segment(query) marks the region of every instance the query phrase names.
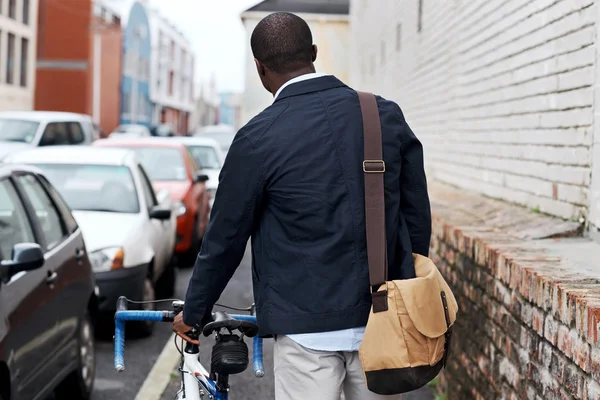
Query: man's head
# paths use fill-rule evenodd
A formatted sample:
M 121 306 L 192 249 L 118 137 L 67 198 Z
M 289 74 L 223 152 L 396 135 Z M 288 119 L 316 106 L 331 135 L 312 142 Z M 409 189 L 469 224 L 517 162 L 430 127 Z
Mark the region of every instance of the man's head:
M 295 76 L 314 71 L 313 63 L 316 59 L 317 48 L 312 41 L 312 36 L 309 26 L 302 18 L 290 13 L 278 12 L 269 15 L 260 21 L 255 28 L 251 36 L 251 46 L 258 72 L 264 87 L 270 92 L 274 94 L 281 85 Z

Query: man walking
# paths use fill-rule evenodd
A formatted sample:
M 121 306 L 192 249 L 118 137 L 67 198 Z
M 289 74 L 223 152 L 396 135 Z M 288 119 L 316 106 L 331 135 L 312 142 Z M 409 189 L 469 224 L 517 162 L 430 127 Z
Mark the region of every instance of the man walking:
M 357 352 L 359 348 L 371 305 L 366 244 L 363 165 L 363 127 L 358 94 L 335 77 L 317 73 L 313 64 L 318 55 L 310 30 L 304 19 L 289 13 L 275 13 L 264 18 L 256 27 L 250 40 L 259 76 L 266 90 L 274 95 L 274 103 L 253 119 L 236 134 L 223 167 L 211 218 L 187 293 L 184 312 L 175 320 L 174 329 L 182 336 L 192 328 L 199 328 L 209 321 L 212 309 L 242 259 L 249 237 L 252 244 L 254 295 L 261 336 L 275 336 L 275 388 L 277 400 L 338 400 L 343 391 L 347 400 L 363 400 L 399 397 L 376 395 L 367 389 Z M 431 219 L 421 144 L 409 127 L 397 104 L 377 97 L 381 123 L 385 169 L 386 238 L 390 280 L 415 278 L 412 252 L 427 256 L 430 242 Z

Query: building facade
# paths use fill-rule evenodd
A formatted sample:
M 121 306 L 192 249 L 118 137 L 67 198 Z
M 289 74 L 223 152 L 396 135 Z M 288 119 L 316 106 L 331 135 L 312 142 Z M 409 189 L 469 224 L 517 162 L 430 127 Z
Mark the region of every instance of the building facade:
M 38 0 L 6 0 L 0 2 L 0 110 L 31 110 L 34 106 L 34 97 L 36 80 L 35 71 L 35 59 L 37 40 Z
M 318 71 L 334 75 L 344 82 L 349 80 L 349 0 L 331 0 L 324 2 L 310 2 L 299 0 L 265 0 L 242 13 L 241 18 L 247 34 L 247 51 L 245 73 L 245 90 L 242 101 L 242 107 L 240 124 L 243 125 L 271 104 L 274 97 L 264 89 L 257 74 L 250 46 L 250 35 L 260 20 L 272 12 L 285 11 L 297 14 L 306 20 L 312 31 L 314 43 L 318 46 L 319 51 L 315 65 Z
M 81 0 L 64 3 L 51 0 L 40 0 L 39 7 L 35 102 L 35 110 L 66 111 L 91 115 L 100 128 L 106 132 L 112 131 L 119 124 L 122 40 L 122 34 L 120 17 L 100 0 Z
M 596 117 L 600 98 L 598 68 L 598 32 L 600 21 L 597 4 L 593 0 L 571 1 L 520 0 L 509 2 L 499 1 L 381 0 L 378 7 L 373 7 L 370 0 L 351 0 L 351 84 L 358 89 L 372 91 L 399 102 L 409 123 L 424 145 L 428 178 L 519 204 L 534 211 L 583 222 L 594 234 L 600 226 L 600 132 Z
M 190 123 L 190 131 L 193 132 L 202 127 L 205 126 L 218 124 L 220 119 L 220 98 L 217 92 L 214 76 L 209 82 L 205 83 L 204 82 L 199 85 L 199 93 L 196 97 L 195 101 L 196 107 L 191 116 Z
M 150 71 L 152 48 L 151 49 L 150 25 L 146 7 L 137 1 L 131 8 L 127 24 L 123 34 L 123 60 L 121 90 L 121 111 L 120 120 L 121 124 L 139 124 L 150 126 L 153 121 L 153 108 L 150 96 Z
M 219 120 L 220 123 L 225 124 L 232 126 L 238 131 L 241 126 L 241 111 L 243 95 L 242 93 L 230 92 L 220 93 Z
M 194 98 L 194 56 L 189 42 L 179 30 L 157 12 L 153 10 L 150 14 L 150 35 L 152 49 L 150 71 L 151 76 L 150 85 L 150 97 L 153 104 L 152 120 L 154 124 L 165 123 L 171 125 L 176 133 L 182 134 L 190 132 L 190 117 L 196 106 Z

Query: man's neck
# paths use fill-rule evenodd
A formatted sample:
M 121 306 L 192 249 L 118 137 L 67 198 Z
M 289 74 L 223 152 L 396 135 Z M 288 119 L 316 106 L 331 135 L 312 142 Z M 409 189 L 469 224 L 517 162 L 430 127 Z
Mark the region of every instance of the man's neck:
M 300 76 L 316 72 L 314 65 L 309 66 L 311 67 L 307 67 L 287 74 L 283 74 L 279 75 L 277 80 L 274 86 L 276 87 L 270 88 L 274 97 L 280 88 L 288 81 Z

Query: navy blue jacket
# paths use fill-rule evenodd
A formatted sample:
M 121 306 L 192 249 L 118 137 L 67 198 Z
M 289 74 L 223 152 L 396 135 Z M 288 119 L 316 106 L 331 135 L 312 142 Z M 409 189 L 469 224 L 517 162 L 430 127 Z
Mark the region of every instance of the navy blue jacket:
M 320 332 L 365 326 L 371 306 L 365 230 L 362 117 L 357 93 L 332 75 L 291 84 L 284 89 L 274 103 L 253 119 L 238 132 L 230 148 L 222 170 L 211 217 L 186 295 L 183 321 L 190 326 L 202 326 L 209 321 L 211 310 L 242 260 L 248 240 L 251 236 L 253 285 L 260 335 Z M 383 141 L 387 242 L 390 279 L 407 279 L 415 276 L 412 252 L 428 255 L 431 230 L 431 218 L 421 144 L 409 127 L 397 103 L 377 97 Z

